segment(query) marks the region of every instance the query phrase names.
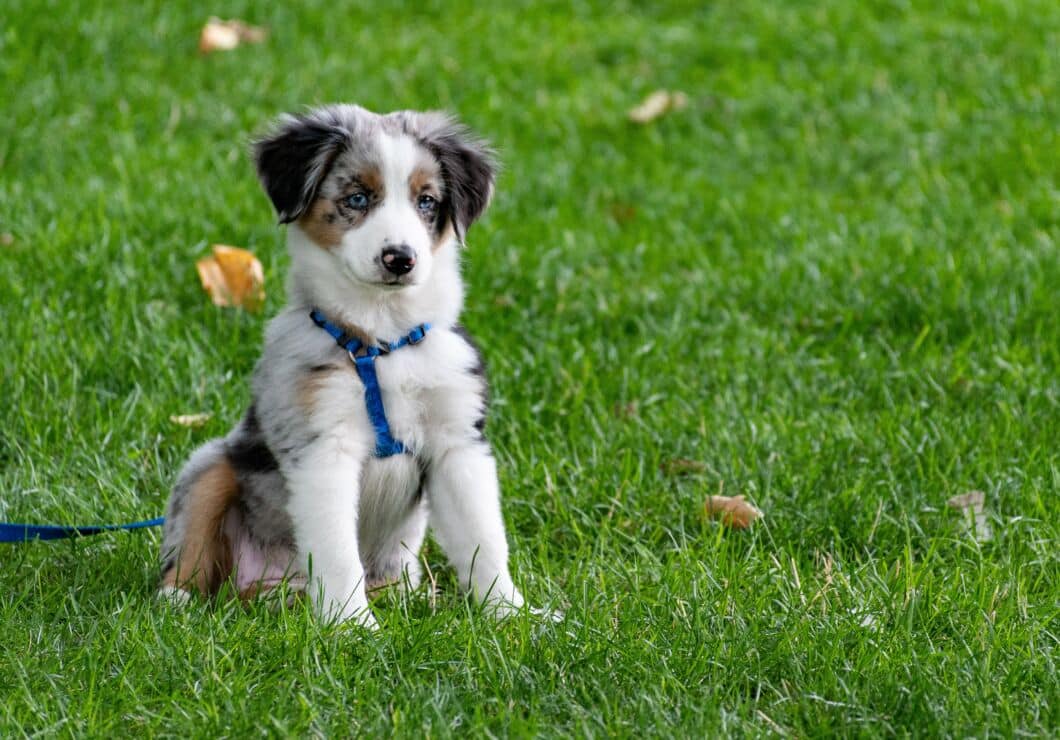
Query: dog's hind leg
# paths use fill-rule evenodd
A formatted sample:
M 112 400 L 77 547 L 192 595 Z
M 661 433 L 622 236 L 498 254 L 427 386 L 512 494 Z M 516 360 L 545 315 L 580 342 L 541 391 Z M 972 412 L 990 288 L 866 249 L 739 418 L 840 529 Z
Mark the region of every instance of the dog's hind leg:
M 180 603 L 187 602 L 191 591 L 212 596 L 231 571 L 230 545 L 224 530 L 225 514 L 239 496 L 239 485 L 235 471 L 225 452 L 224 441 L 216 438 L 197 450 L 181 472 L 167 506 L 162 545 L 162 578 L 158 596 Z

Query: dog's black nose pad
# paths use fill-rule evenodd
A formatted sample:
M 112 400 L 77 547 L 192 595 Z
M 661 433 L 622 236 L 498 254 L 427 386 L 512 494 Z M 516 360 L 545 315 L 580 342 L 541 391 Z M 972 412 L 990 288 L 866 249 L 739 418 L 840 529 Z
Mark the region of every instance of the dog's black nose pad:
M 388 246 L 383 249 L 381 257 L 382 263 L 386 270 L 395 275 L 402 275 L 406 274 L 412 270 L 416 263 L 416 258 L 415 253 L 411 248 L 403 244 L 402 245 Z

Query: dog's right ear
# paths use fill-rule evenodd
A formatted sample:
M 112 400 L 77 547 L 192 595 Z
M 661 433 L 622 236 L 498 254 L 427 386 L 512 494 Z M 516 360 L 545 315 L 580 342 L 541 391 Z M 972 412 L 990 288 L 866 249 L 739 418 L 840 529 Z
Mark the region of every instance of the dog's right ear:
M 254 142 L 253 156 L 262 186 L 274 205 L 281 223 L 290 223 L 303 214 L 315 200 L 321 184 L 335 159 L 349 143 L 350 135 L 347 130 L 325 119 L 314 115 L 296 116 L 282 116 L 274 132 Z

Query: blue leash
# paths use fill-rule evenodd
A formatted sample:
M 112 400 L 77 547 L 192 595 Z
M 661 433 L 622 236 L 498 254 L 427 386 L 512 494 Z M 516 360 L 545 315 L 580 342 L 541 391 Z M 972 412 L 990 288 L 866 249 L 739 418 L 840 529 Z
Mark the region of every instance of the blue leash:
M 71 526 L 0 523 L 0 543 L 16 543 L 37 540 L 52 540 L 93 535 L 108 531 L 121 530 L 129 530 L 160 526 L 164 520 L 163 516 L 153 519 L 124 524 L 114 525 Z
M 420 324 L 402 338 L 394 342 L 381 342 L 377 345 L 366 345 L 360 340 L 328 321 L 320 311 L 313 309 L 309 315 L 315 324 L 326 331 L 349 355 L 365 387 L 365 399 L 368 415 L 376 435 L 376 458 L 382 458 L 409 452 L 405 445 L 393 437 L 387 420 L 375 367 L 376 358 L 406 346 L 415 345 L 422 342 L 431 327 L 429 323 Z
M 315 308 L 310 315 L 313 321 L 332 336 L 340 346 L 348 352 L 365 387 L 365 398 L 368 414 L 376 434 L 376 457 L 382 458 L 409 452 L 404 444 L 392 436 L 386 416 L 375 368 L 375 358 L 406 346 L 421 343 L 431 327 L 428 322 L 416 327 L 407 335 L 392 343 L 381 342 L 377 345 L 367 345 L 330 322 Z M 39 540 L 52 540 L 93 535 L 109 531 L 141 529 L 163 525 L 164 517 L 124 524 L 79 526 L 43 525 L 0 523 L 0 543 L 18 543 Z

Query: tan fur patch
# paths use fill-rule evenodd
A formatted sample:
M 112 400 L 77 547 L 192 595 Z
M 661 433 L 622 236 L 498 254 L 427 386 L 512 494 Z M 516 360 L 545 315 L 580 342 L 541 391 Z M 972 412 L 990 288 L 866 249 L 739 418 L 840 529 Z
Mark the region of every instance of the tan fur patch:
M 384 184 L 383 176 L 380 169 L 374 165 L 357 173 L 354 179 L 362 187 L 371 193 L 383 196 Z
M 321 198 L 314 202 L 310 208 L 298 221 L 300 227 L 314 242 L 326 249 L 334 248 L 340 244 L 343 235 L 348 227 L 348 223 L 339 212 L 335 204 L 329 200 Z
M 414 201 L 420 195 L 426 193 L 440 199 L 442 178 L 438 166 L 433 164 L 420 164 L 412 173 L 409 178 L 410 192 L 410 198 Z
M 316 371 L 304 376 L 299 380 L 296 397 L 298 405 L 306 417 L 310 417 L 315 413 L 317 406 L 317 398 L 323 389 L 337 371 L 337 368 Z
M 202 474 L 195 482 L 189 494 L 187 524 L 177 563 L 163 574 L 162 586 L 196 590 L 205 595 L 213 595 L 228 576 L 232 566 L 230 543 L 222 531 L 225 514 L 240 493 L 235 471 L 226 459 L 222 459 Z

